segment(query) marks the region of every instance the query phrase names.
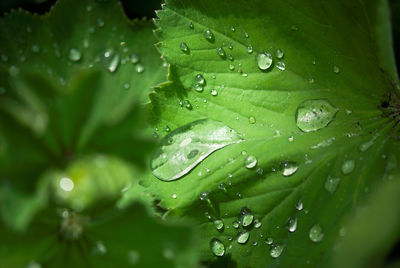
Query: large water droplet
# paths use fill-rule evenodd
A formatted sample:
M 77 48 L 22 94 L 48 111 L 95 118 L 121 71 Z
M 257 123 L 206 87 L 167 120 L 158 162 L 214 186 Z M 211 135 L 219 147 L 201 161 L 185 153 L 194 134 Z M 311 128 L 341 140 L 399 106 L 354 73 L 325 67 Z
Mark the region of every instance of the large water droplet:
M 217 238 L 213 238 L 210 243 L 210 248 L 213 254 L 218 257 L 222 257 L 225 253 L 225 247 L 223 243 L 219 240 Z
M 270 251 L 270 256 L 273 258 L 278 258 L 282 253 L 284 249 L 284 245 L 282 244 L 273 244 L 272 246 L 271 244 Z
M 257 158 L 255 156 L 251 155 L 250 155 L 245 158 L 244 163 L 246 168 L 250 169 L 254 168 L 257 164 Z
M 189 50 L 189 48 L 185 42 L 182 42 L 180 45 L 180 49 L 184 52 L 188 52 Z
M 244 244 L 248 241 L 250 234 L 248 231 L 240 231 L 238 235 L 237 242 L 240 244 Z
M 335 192 L 339 184 L 341 179 L 336 177 L 336 178 L 328 176 L 328 177 L 325 183 L 324 188 L 329 192 L 332 194 Z
M 220 231 L 224 228 L 224 224 L 222 220 L 217 219 L 217 220 L 214 221 L 214 225 L 217 230 Z
M 278 62 L 277 61 L 276 66 L 279 70 L 284 71 L 286 67 L 284 62 Z
M 298 168 L 298 165 L 296 163 L 292 162 L 284 162 L 283 164 L 282 175 L 286 177 L 290 176 L 297 172 Z
M 240 212 L 239 222 L 243 227 L 247 227 L 251 225 L 252 224 L 254 219 L 254 215 L 250 212 L 250 210 L 245 207 L 243 207 Z
M 346 160 L 342 165 L 341 169 L 343 173 L 344 174 L 346 175 L 351 173 L 351 171 L 352 173 L 355 167 L 355 161 L 353 160 Z
M 81 52 L 79 50 L 72 48 L 71 50 L 70 48 L 69 55 L 69 59 L 74 62 L 76 62 L 80 60 L 82 56 Z
M 310 230 L 309 233 L 309 237 L 311 241 L 315 242 L 319 242 L 323 240 L 324 234 L 322 228 L 319 224 L 315 224 Z
M 221 47 L 217 48 L 217 53 L 221 58 L 225 58 L 226 56 L 225 50 Z
M 338 110 L 338 109 L 333 106 L 326 100 L 309 100 L 305 101 L 298 106 L 295 117 L 296 123 L 299 128 L 304 132 L 309 132 L 318 130 L 323 128 L 327 126 L 334 118 Z
M 207 119 L 203 119 L 191 123 L 181 127 L 171 132 L 162 139 L 160 146 L 152 160 L 151 165 L 152 171 L 155 176 L 161 180 L 168 181 L 172 181 L 180 178 L 189 172 L 208 156 L 217 150 L 231 144 L 241 142 L 242 140 L 238 133 L 233 130 L 222 123 L 217 121 Z
M 213 41 L 214 37 L 214 36 L 211 30 L 207 29 L 204 33 L 204 36 L 207 40 L 212 41 Z
M 287 220 L 286 225 L 286 226 L 289 232 L 295 232 L 297 228 L 297 217 L 291 217 Z
M 264 51 L 264 52 L 257 53 L 255 58 L 256 60 L 257 66 L 258 64 L 259 69 L 264 70 L 265 70 L 269 69 L 272 65 L 273 60 L 271 54 Z
M 195 82 L 199 85 L 203 87 L 206 85 L 206 81 L 202 74 L 197 74 L 195 77 Z

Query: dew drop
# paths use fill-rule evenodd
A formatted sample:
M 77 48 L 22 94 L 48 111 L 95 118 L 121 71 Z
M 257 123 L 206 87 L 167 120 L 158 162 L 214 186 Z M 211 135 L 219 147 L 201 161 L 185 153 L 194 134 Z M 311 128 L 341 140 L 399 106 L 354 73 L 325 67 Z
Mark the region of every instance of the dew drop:
M 211 95 L 213 96 L 217 96 L 218 94 L 217 90 L 213 89 L 211 91 Z
M 328 176 L 327 180 L 325 182 L 324 187 L 326 190 L 332 194 L 335 192 L 339 184 L 341 179 L 336 177 L 337 178 Z
M 327 100 L 321 100 L 307 100 L 301 103 L 298 107 L 295 116 L 295 120 L 298 128 L 304 132 L 310 132 L 318 130 L 323 128 L 327 126 L 331 122 L 332 122 L 335 116 L 338 111 L 338 109 L 330 104 Z
M 203 92 L 204 89 L 203 86 L 202 86 L 198 84 L 197 83 L 194 87 L 194 89 L 198 92 Z
M 261 221 L 260 222 L 257 218 L 254 222 L 254 228 L 258 229 L 259 228 L 260 228 L 262 224 Z
M 42 265 L 39 263 L 35 261 L 31 261 L 26 267 L 27 268 L 42 268 Z
M 158 149 L 153 157 L 151 164 L 151 168 L 154 175 L 161 180 L 168 181 L 176 180 L 182 177 L 190 171 L 212 153 L 228 145 L 242 141 L 241 137 L 232 129 L 220 122 L 212 120 L 204 119 L 190 123 L 174 130 L 163 138 Z M 194 150 L 199 150 L 194 158 L 188 158 L 189 153 Z
M 60 188 L 64 191 L 69 192 L 73 190 L 74 188 L 74 183 L 70 178 L 64 177 L 60 179 L 59 184 Z
M 131 264 L 135 265 L 139 262 L 140 258 L 140 255 L 138 251 L 134 250 L 130 250 L 128 253 L 128 262 Z
M 31 49 L 32 49 L 32 52 L 37 53 L 41 52 L 40 51 L 40 46 L 36 44 L 34 45 L 33 45 Z
M 291 217 L 287 220 L 286 225 L 286 226 L 289 232 L 295 232 L 297 228 L 297 217 Z
M 188 110 L 192 110 L 193 108 L 189 100 L 185 100 L 183 103 L 184 107 L 188 109 Z
M 125 84 L 124 82 L 124 87 L 125 89 L 129 89 L 130 87 L 130 83 L 126 82 Z
M 202 74 L 197 74 L 195 77 L 195 82 L 199 85 L 203 87 L 206 85 L 206 81 Z
M 360 152 L 366 152 L 370 147 L 374 145 L 375 139 L 373 139 L 360 145 L 359 148 Z
M 251 44 L 249 44 L 247 48 L 247 51 L 249 54 L 253 53 L 253 48 Z
M 236 229 L 238 229 L 240 225 L 239 222 L 235 221 L 232 223 L 232 226 Z
M 264 51 L 264 52 L 257 53 L 255 58 L 256 60 L 256 62 L 260 70 L 265 70 L 269 69 L 272 65 L 273 61 L 271 54 Z
M 285 68 L 285 63 L 283 62 L 278 62 L 277 61 L 276 66 L 279 70 L 284 71 L 286 67 Z
M 340 68 L 338 66 L 334 66 L 333 69 L 334 73 L 336 73 L 336 74 L 340 72 Z
M 225 58 L 226 56 L 225 50 L 221 47 L 217 48 L 217 53 L 221 58 Z
M 97 21 L 97 24 L 99 28 L 105 27 L 104 26 L 105 24 L 103 20 L 99 18 Z
M 244 244 L 248 241 L 250 234 L 248 231 L 240 231 L 238 235 L 237 242 L 240 244 Z
M 244 161 L 244 164 L 246 168 L 250 169 L 254 168 L 257 164 L 257 162 L 258 162 L 256 157 L 252 155 L 250 155 L 246 157 Z
M 215 220 L 214 223 L 215 228 L 219 231 L 220 231 L 224 228 L 224 224 L 222 220 Z
M 246 227 L 250 226 L 253 222 L 254 219 L 254 215 L 245 207 L 243 207 L 240 212 L 239 220 L 240 224 L 244 227 Z
M 296 210 L 301 211 L 304 207 L 303 202 L 300 200 L 298 200 L 295 205 Z
M 172 194 L 172 198 L 175 199 L 177 198 L 177 194 Z
M 311 241 L 315 242 L 319 242 L 323 240 L 324 234 L 322 228 L 319 224 L 315 224 L 310 230 L 309 233 L 309 237 Z
M 180 44 L 180 48 L 184 53 L 185 51 L 185 53 L 189 51 L 189 48 L 185 42 L 183 42 Z
M 209 41 L 213 41 L 214 40 L 214 36 L 211 30 L 207 29 L 204 33 L 204 37 Z
M 256 122 L 256 118 L 254 116 L 250 116 L 248 119 L 250 124 L 255 124 Z
M 3 54 L 2 53 L 1 58 L 3 62 L 7 62 L 8 60 L 8 59 L 7 55 Z
M 284 162 L 283 164 L 282 175 L 286 177 L 290 176 L 297 172 L 298 168 L 298 165 L 296 163 L 292 162 Z
M 231 51 L 233 49 L 233 45 L 230 43 L 229 42 L 228 47 Z
M 273 244 L 272 246 L 271 244 L 270 251 L 270 256 L 273 258 L 278 258 L 282 253 L 284 249 L 285 248 L 283 244 Z
M 138 55 L 134 54 L 131 54 L 131 55 L 130 59 L 131 63 L 135 64 L 139 62 L 139 58 Z
M 231 29 L 232 32 L 236 32 L 234 31 L 236 30 L 234 26 L 232 26 Z
M 210 243 L 210 248 L 212 252 L 215 256 L 220 257 L 224 256 L 225 252 L 225 247 L 223 243 L 219 240 L 217 238 L 213 238 Z
M 348 175 L 346 174 L 350 174 L 354 170 L 355 166 L 355 161 L 353 160 L 346 160 L 342 165 L 341 169 L 343 174 Z
M 233 64 L 229 64 L 229 69 L 230 71 L 234 71 L 235 67 Z
M 144 71 L 144 66 L 141 64 L 137 64 L 136 67 L 136 72 L 139 73 L 143 73 Z
M 72 48 L 71 50 L 70 48 L 69 55 L 69 59 L 74 62 L 76 62 L 80 60 L 82 56 L 81 52 L 78 50 L 74 48 Z
M 193 22 L 191 20 L 189 23 L 189 28 L 192 29 L 194 28 Z
M 284 53 L 281 49 L 277 49 L 275 53 L 275 55 L 278 59 L 282 59 L 284 57 Z
M 232 61 L 234 60 L 233 56 L 230 54 L 229 53 L 228 58 L 231 62 Z

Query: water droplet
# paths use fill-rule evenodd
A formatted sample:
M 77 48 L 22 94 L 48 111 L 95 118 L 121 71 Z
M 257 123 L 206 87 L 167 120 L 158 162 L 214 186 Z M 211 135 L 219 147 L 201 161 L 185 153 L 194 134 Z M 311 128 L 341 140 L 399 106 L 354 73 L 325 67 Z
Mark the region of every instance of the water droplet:
M 299 211 L 301 211 L 302 210 L 304 206 L 302 201 L 300 200 L 299 199 L 295 205 L 295 208 Z
M 180 49 L 184 52 L 188 52 L 189 50 L 189 48 L 185 42 L 182 42 L 180 45 Z
M 210 32 L 212 31 L 208 29 L 204 32 L 204 36 L 208 41 L 212 41 L 214 40 L 214 36 L 212 32 Z
M 225 247 L 223 243 L 219 240 L 215 238 L 213 238 L 210 243 L 210 248 L 212 252 L 215 256 L 220 257 L 224 256 L 225 252 Z
M 276 65 L 276 66 L 279 70 L 284 71 L 285 69 L 285 63 L 281 62 L 277 62 Z
M 230 54 L 229 53 L 228 58 L 231 62 L 232 61 L 234 60 L 233 56 Z
M 239 222 L 243 227 L 247 227 L 251 225 L 252 224 L 254 219 L 254 215 L 245 207 L 243 207 L 240 212 Z
M 60 179 L 59 184 L 60 188 L 64 191 L 68 192 L 72 191 L 74 187 L 74 183 L 70 178 L 64 177 Z
M 246 157 L 244 161 L 244 164 L 246 168 L 250 169 L 254 168 L 257 164 L 257 158 L 255 157 L 256 156 L 250 155 Z
M 239 135 L 232 129 L 217 121 L 203 119 L 205 120 L 198 120 L 174 130 L 163 138 L 157 151 L 152 160 L 151 165 L 152 171 L 155 176 L 161 180 L 168 181 L 172 181 L 180 178 L 186 174 L 212 153 L 228 145 L 242 141 Z M 192 158 L 188 158 L 189 153 L 194 150 L 199 150 L 196 156 Z
M 275 54 L 278 59 L 282 59 L 284 57 L 284 53 L 281 49 L 277 49 L 275 53 Z
M 134 64 L 138 63 L 139 62 L 139 58 L 138 55 L 134 54 L 132 54 L 130 58 L 131 58 L 131 62 Z
M 268 245 L 272 245 L 273 241 L 273 239 L 269 237 L 270 238 L 266 238 L 265 243 Z
M 188 109 L 188 110 L 192 110 L 193 108 L 189 100 L 185 100 L 183 103 L 184 107 Z
M 107 249 L 103 242 L 99 241 L 97 242 L 96 243 L 95 247 L 94 251 L 96 251 L 93 253 L 100 255 L 105 255 L 107 253 Z
M 247 48 L 247 51 L 249 54 L 253 53 L 253 48 L 251 44 L 249 44 Z
M 257 66 L 258 64 L 259 69 L 263 70 L 267 70 L 268 69 L 272 66 L 273 60 L 271 54 L 264 51 L 264 52 L 257 53 L 255 58 L 256 60 Z
M 103 20 L 99 18 L 97 21 L 97 24 L 99 28 L 105 27 L 104 26 L 105 24 Z
M 291 217 L 287 220 L 286 225 L 286 226 L 289 232 L 295 232 L 297 228 L 297 217 Z
M 170 132 L 171 129 L 170 128 L 167 124 L 164 128 L 164 129 L 166 132 Z
M 31 49 L 32 49 L 32 52 L 37 53 L 41 52 L 40 51 L 40 46 L 36 44 L 34 45 L 33 45 Z
M 198 84 L 197 83 L 194 87 L 194 89 L 198 92 L 203 92 L 204 89 L 203 86 L 202 86 Z
M 217 48 L 217 53 L 221 58 L 225 58 L 226 56 L 225 50 L 221 47 Z
M 336 177 L 336 178 L 328 176 L 328 177 L 324 185 L 324 188 L 329 192 L 332 194 L 335 192 L 339 184 L 341 179 Z
M 228 47 L 231 51 L 233 49 L 233 45 L 230 43 L 229 42 Z
M 315 242 L 319 242 L 323 240 L 324 234 L 322 228 L 319 224 L 315 224 L 310 230 L 309 233 L 309 237 L 311 241 Z
M 288 141 L 291 142 L 295 139 L 293 138 L 295 137 L 291 136 L 289 138 L 288 136 Z
M 139 262 L 140 258 L 140 255 L 138 251 L 134 250 L 130 250 L 128 253 L 128 262 L 131 264 L 135 265 Z
M 172 194 L 172 198 L 175 199 L 177 198 L 177 194 Z
M 256 122 L 256 118 L 254 116 L 250 116 L 248 119 L 250 124 L 255 124 Z
M 211 95 L 213 96 L 217 96 L 218 94 L 217 90 L 213 89 L 211 91 Z
M 334 73 L 339 73 L 340 72 L 340 68 L 338 66 L 334 66 L 333 69 Z
M 261 227 L 262 224 L 261 221 L 260 222 L 257 218 L 254 222 L 254 228 L 258 228 L 257 229 Z
M 292 162 L 284 162 L 283 164 L 282 175 L 286 177 L 290 176 L 297 172 L 298 168 L 298 165 L 296 163 Z
M 189 28 L 193 29 L 194 27 L 193 23 L 192 22 L 191 20 L 189 23 Z
M 136 67 L 136 72 L 139 73 L 143 73 L 144 71 L 144 66 L 141 64 L 137 64 Z
M 366 152 L 373 144 L 374 146 L 375 139 L 373 139 L 360 145 L 359 148 L 360 152 Z
M 232 223 L 232 225 L 235 229 L 239 228 L 240 225 L 239 222 L 235 221 Z
M 237 242 L 240 244 L 244 244 L 248 241 L 250 234 L 248 231 L 240 231 L 238 235 Z
M 249 38 L 249 34 L 246 32 L 244 32 L 244 34 L 245 38 Z
M 18 75 L 19 71 L 19 68 L 13 65 L 11 66 L 10 66 L 9 70 L 9 74 L 12 76 L 14 76 Z
M 353 160 L 348 160 L 346 161 L 342 164 L 342 165 L 341 169 L 343 173 L 344 174 L 346 175 L 351 173 L 351 171 L 352 173 L 355 167 L 355 161 Z
M 292 25 L 291 28 L 292 31 L 298 31 L 298 27 L 296 25 Z
M 278 258 L 282 253 L 284 249 L 285 248 L 283 244 L 273 244 L 272 246 L 271 244 L 270 251 L 270 256 L 273 258 Z
M 130 83 L 126 82 L 125 84 L 124 82 L 124 87 L 125 89 L 129 89 L 130 87 Z
M 234 71 L 235 67 L 233 64 L 229 64 L 229 69 L 230 71 Z
M 308 100 L 303 102 L 298 106 L 295 117 L 296 123 L 299 128 L 304 132 L 309 132 L 318 130 L 323 128 L 327 126 L 331 122 L 332 122 L 338 110 L 338 109 L 333 106 L 326 100 Z
M 236 30 L 234 26 L 232 26 L 231 29 L 232 32 L 236 32 L 234 31 Z
M 203 87 L 206 85 L 206 81 L 202 74 L 197 74 L 195 77 L 195 82 L 199 85 Z
M 74 48 L 72 48 L 71 50 L 70 48 L 69 55 L 69 59 L 74 62 L 76 62 L 80 60 L 82 56 L 81 52 L 78 50 Z
M 224 224 L 222 220 L 215 220 L 214 223 L 215 228 L 219 231 L 220 231 L 224 228 Z

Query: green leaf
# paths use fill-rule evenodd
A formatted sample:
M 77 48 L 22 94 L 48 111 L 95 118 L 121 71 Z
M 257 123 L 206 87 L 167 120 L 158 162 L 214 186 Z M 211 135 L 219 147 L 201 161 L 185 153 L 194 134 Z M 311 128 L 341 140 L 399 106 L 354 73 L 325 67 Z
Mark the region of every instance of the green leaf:
M 81 156 L 99 153 L 117 156 L 138 166 L 144 166 L 143 158 L 153 146 L 152 140 L 142 131 L 144 120 L 142 105 L 147 102 L 151 86 L 165 80 L 166 70 L 153 44 L 155 39 L 151 31 L 151 23 L 146 21 L 129 21 L 125 16 L 118 1 L 63 1 L 58 2 L 47 15 L 42 16 L 32 15 L 24 11 L 12 12 L 0 20 L 0 149 L 0 179 L 9 181 L 23 191 L 32 192 L 38 177 L 48 168 L 64 168 L 68 162 Z
M 159 136 L 167 136 L 166 125 L 171 131 L 187 126 L 197 120 L 207 119 L 217 121 L 241 135 L 243 142 L 230 145 L 211 154 L 179 180 L 164 183 L 151 174 L 142 179 L 147 191 L 156 196 L 169 211 L 168 215 L 193 219 L 202 233 L 202 257 L 206 260 L 216 260 L 210 249 L 210 242 L 217 237 L 225 246 L 225 255 L 231 257 L 239 267 L 281 267 L 329 266 L 333 250 L 344 216 L 368 196 L 368 192 L 398 169 L 399 149 L 398 135 L 399 91 L 388 38 L 379 34 L 379 29 L 388 25 L 387 19 L 378 11 L 385 7 L 384 1 L 332 2 L 310 1 L 249 1 L 245 3 L 232 1 L 178 1 L 170 0 L 158 14 L 156 34 L 160 37 L 159 50 L 171 65 L 169 81 L 161 85 L 152 96 L 153 122 Z M 244 207 L 253 217 L 250 226 L 234 228 L 232 223 L 239 220 Z M 223 220 L 225 228 L 219 231 L 214 225 L 214 220 Z M 265 243 L 265 238 L 273 238 L 271 246 Z M 202 141 L 203 136 L 200 132 L 198 140 Z M 190 103 L 190 110 L 185 103 Z
M 52 208 L 42 211 L 31 226 L 23 236 L 17 233 L 9 232 L 1 225 L 0 262 L 0 267 L 27 267 L 36 263 L 44 267 L 108 267 L 112 266 L 123 267 L 195 267 L 197 261 L 196 246 L 196 236 L 190 228 L 182 225 L 166 224 L 149 217 L 141 206 L 135 204 L 123 210 L 116 211 L 107 207 L 103 207 L 101 212 L 93 212 L 89 215 L 77 214 L 71 211 Z

